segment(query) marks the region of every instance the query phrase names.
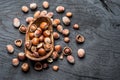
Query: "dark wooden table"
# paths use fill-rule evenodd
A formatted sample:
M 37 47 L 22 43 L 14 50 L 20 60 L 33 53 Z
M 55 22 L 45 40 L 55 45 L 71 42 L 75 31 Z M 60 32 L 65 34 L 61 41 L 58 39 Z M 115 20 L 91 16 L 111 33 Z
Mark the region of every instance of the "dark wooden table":
M 55 61 L 54 63 L 50 64 L 50 68 L 39 72 L 34 70 L 30 61 L 28 61 L 30 64 L 31 68 L 29 72 L 24 74 L 21 70 L 20 66 L 23 62 L 22 61 L 18 67 L 12 67 L 11 62 L 12 58 L 16 57 L 18 53 L 24 51 L 24 49 L 22 48 L 17 48 L 14 44 L 14 40 L 20 38 L 24 40 L 25 35 L 19 33 L 18 29 L 15 29 L 12 24 L 12 21 L 14 17 L 18 17 L 21 21 L 22 24 L 26 24 L 24 19 L 28 16 L 32 16 L 34 12 L 35 11 L 31 11 L 30 10 L 28 14 L 24 14 L 21 10 L 21 6 L 25 5 L 30 6 L 28 5 L 34 1 L 30 0 L 0 0 L 0 80 L 120 80 L 120 0 L 47 0 L 50 4 L 50 8 L 46 11 L 53 11 L 55 15 L 54 14 L 54 18 L 59 18 L 61 19 L 65 14 L 65 12 L 69 11 L 73 12 L 73 16 L 71 19 L 71 25 L 66 27 L 65 25 L 64 28 L 66 28 L 70 29 L 70 40 L 71 40 L 69 44 L 65 43 L 64 44 L 62 34 L 60 39 L 56 41 L 55 40 L 55 44 L 61 44 L 63 48 L 65 46 L 69 46 L 72 48 L 73 52 L 74 53 L 72 53 L 75 58 L 75 64 L 71 65 L 65 60 L 67 59 Z M 85 40 L 86 39 L 84 44 L 76 44 L 75 39 L 74 40 L 76 34 L 81 34 L 85 36 Z M 86 55 L 84 59 L 79 59 L 77 56 L 77 50 L 80 48 L 84 48 L 86 51 Z M 14 45 L 15 50 L 14 54 L 8 54 L 5 48 L 7 44 L 11 44 Z M 55 8 L 59 5 L 63 5 L 66 9 L 64 13 L 60 14 L 56 13 Z M 43 10 L 42 5 L 43 0 L 35 0 L 35 2 L 39 5 L 38 10 Z M 51 65 L 59 65 L 60 69 L 58 72 L 54 72 L 51 67 L 53 66 Z M 75 30 L 71 27 L 74 23 L 78 23 L 80 26 L 80 30 Z

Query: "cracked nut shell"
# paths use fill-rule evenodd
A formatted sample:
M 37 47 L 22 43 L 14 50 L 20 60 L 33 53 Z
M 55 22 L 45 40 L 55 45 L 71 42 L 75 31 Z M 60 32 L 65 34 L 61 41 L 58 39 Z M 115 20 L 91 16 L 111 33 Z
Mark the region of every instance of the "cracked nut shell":
M 81 43 L 83 43 L 85 40 L 84 36 L 83 36 L 79 34 L 78 34 L 75 39 L 76 39 L 76 42 Z
M 34 66 L 34 69 L 38 71 L 42 70 L 42 64 L 40 62 L 36 62 Z

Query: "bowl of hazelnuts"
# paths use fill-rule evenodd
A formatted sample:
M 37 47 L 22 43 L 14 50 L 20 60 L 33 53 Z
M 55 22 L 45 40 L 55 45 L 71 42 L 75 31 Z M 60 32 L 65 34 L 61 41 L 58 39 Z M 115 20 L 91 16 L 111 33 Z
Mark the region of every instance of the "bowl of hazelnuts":
M 26 57 L 30 59 L 30 60 L 37 61 L 41 61 L 47 59 L 52 53 L 54 48 L 54 44 L 53 33 L 52 23 L 50 19 L 51 18 L 45 17 L 40 17 L 38 18 L 34 20 L 32 20 L 34 21 L 30 23 L 26 32 L 25 41 L 25 53 Z

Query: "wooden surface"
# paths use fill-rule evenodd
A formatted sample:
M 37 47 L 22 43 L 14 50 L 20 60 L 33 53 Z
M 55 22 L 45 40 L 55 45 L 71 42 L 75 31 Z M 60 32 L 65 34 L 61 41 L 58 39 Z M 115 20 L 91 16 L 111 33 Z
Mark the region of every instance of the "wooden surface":
M 57 14 L 55 10 L 56 6 L 61 5 L 62 5 L 66 8 L 65 12 L 69 11 L 73 12 L 73 16 L 71 19 L 71 25 L 67 27 L 63 27 L 66 28 L 70 29 L 70 40 L 71 40 L 69 44 L 65 43 L 64 44 L 62 34 L 60 39 L 56 41 L 55 40 L 55 44 L 61 44 L 62 46 L 63 47 L 67 45 L 71 47 L 73 51 L 73 55 L 75 58 L 75 65 L 71 65 L 67 62 L 65 58 L 61 62 L 61 60 L 56 61 L 49 66 L 51 67 L 47 70 L 44 70 L 39 72 L 34 70 L 29 60 L 28 62 L 30 63 L 31 67 L 30 71 L 27 73 L 23 73 L 21 70 L 20 66 L 22 63 L 22 61 L 18 67 L 12 67 L 11 62 L 12 58 L 16 57 L 18 52 L 21 52 L 25 49 L 21 48 L 17 48 L 13 43 L 15 39 L 19 39 L 20 38 L 24 40 L 24 34 L 20 34 L 19 31 L 12 26 L 12 21 L 14 17 L 18 17 L 21 21 L 22 24 L 25 24 L 25 18 L 28 16 L 32 16 L 34 12 L 30 11 L 29 11 L 28 15 L 21 12 L 21 6 L 25 5 L 29 6 L 30 3 L 34 1 L 31 0 L 0 0 L 0 80 L 120 80 L 120 0 L 105 0 L 107 1 L 101 0 L 46 0 L 50 2 L 50 7 L 47 11 L 53 11 L 55 15 L 54 18 L 59 17 L 61 20 L 61 17 L 65 15 L 65 13 L 61 14 Z M 84 35 L 86 40 L 84 44 L 80 44 L 80 45 L 76 44 L 74 39 L 76 34 L 80 34 Z M 86 55 L 84 59 L 79 59 L 77 56 L 77 49 L 78 49 L 83 47 L 86 51 Z M 15 48 L 15 50 L 14 54 L 8 54 L 5 48 L 7 44 L 13 44 Z M 43 10 L 42 5 L 43 0 L 35 0 L 39 7 L 38 10 Z M 52 65 L 59 65 L 60 69 L 58 72 L 55 72 L 51 69 Z M 75 23 L 79 23 L 80 27 L 80 30 L 76 30 L 72 29 L 72 25 Z

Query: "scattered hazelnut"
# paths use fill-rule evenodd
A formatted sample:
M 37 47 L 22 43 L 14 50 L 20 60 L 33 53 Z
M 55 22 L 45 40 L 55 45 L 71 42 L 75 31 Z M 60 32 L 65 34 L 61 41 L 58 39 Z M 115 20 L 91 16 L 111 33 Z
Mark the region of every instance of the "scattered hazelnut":
M 44 11 L 41 11 L 40 16 L 46 16 L 47 15 L 47 11 L 46 10 L 42 10 Z
M 68 55 L 67 57 L 67 61 L 72 64 L 76 63 L 75 62 L 75 60 L 73 56 L 72 55 Z
M 41 56 L 45 56 L 46 54 L 46 53 L 45 49 L 41 48 L 38 50 L 39 55 Z
M 67 12 L 66 15 L 68 17 L 72 17 L 72 12 Z
M 33 10 L 34 10 L 38 7 L 36 3 L 31 3 L 30 5 L 30 9 Z
M 18 66 L 19 65 L 19 61 L 18 58 L 13 58 L 12 61 L 12 65 L 14 66 Z
M 32 40 L 32 44 L 35 45 L 39 44 L 39 38 L 33 38 Z
M 45 37 L 44 40 L 45 43 L 49 43 L 50 44 L 51 43 L 51 39 L 49 37 Z
M 43 63 L 42 67 L 45 69 L 49 67 L 48 63 Z
M 68 36 L 70 33 L 69 29 L 63 29 L 62 33 L 64 36 Z
M 78 56 L 79 58 L 83 58 L 85 55 L 85 50 L 81 48 L 79 49 L 78 50 Z
M 23 61 L 24 60 L 26 59 L 25 53 L 24 52 L 20 52 L 19 54 L 18 52 L 18 59 Z
M 30 10 L 29 9 L 27 6 L 22 6 L 21 10 L 26 13 Z
M 13 53 L 14 51 L 14 47 L 10 44 L 6 46 L 6 48 L 9 53 Z
M 57 31 L 61 33 L 62 33 L 63 30 L 63 26 L 62 25 L 58 25 L 57 27 Z
M 21 66 L 22 71 L 25 72 L 29 71 L 30 67 L 28 63 L 23 63 Z
M 52 58 L 49 58 L 48 57 L 47 62 L 52 63 L 53 61 L 53 59 Z
M 56 27 L 58 27 L 56 26 L 60 24 L 60 19 L 54 19 L 53 22 L 53 26 Z
M 70 41 L 69 37 L 64 37 L 64 42 L 69 43 Z
M 73 27 L 75 29 L 79 29 L 79 25 L 78 24 L 74 24 Z
M 20 24 L 20 20 L 18 18 L 14 18 L 13 21 L 13 25 L 15 28 L 19 28 Z
M 22 33 L 26 33 L 27 27 L 26 26 L 22 24 L 19 28 L 19 31 Z
M 76 42 L 81 43 L 83 43 L 85 40 L 84 36 L 83 36 L 79 34 L 76 36 Z
M 50 30 L 45 30 L 43 33 L 43 34 L 45 37 L 49 37 L 51 34 Z
M 62 6 L 57 6 L 56 9 L 57 12 L 60 13 L 65 11 L 65 8 Z
M 72 53 L 72 52 L 71 48 L 67 47 L 64 47 L 63 51 L 64 55 L 71 55 Z
M 57 51 L 54 51 L 51 56 L 54 60 L 58 59 L 59 55 Z
M 47 9 L 49 7 L 49 3 L 46 1 L 44 1 L 42 5 L 43 7 L 43 8 Z
M 26 20 L 27 23 L 29 23 L 33 21 L 34 20 L 33 17 L 27 17 Z
M 22 39 L 18 39 L 14 41 L 14 43 L 17 47 L 21 47 L 22 45 Z
M 34 66 L 34 69 L 38 71 L 42 70 L 42 64 L 40 62 L 36 62 Z
M 34 14 L 34 18 L 38 18 L 40 15 L 40 11 L 36 11 Z
M 50 18 L 52 18 L 54 14 L 53 12 L 48 12 L 46 16 Z
M 51 68 L 55 71 L 58 71 L 59 70 L 59 66 L 55 65 Z
M 43 30 L 45 30 L 49 27 L 48 26 L 47 22 L 43 22 L 40 24 L 40 28 Z
M 56 45 L 55 47 L 55 51 L 60 52 L 61 52 L 62 48 L 61 45 Z
M 68 17 L 64 16 L 62 19 L 62 20 L 65 25 L 69 25 L 71 21 L 70 20 Z
M 37 28 L 38 27 L 34 24 L 33 23 L 30 27 L 30 32 L 34 32 Z
M 54 39 L 59 39 L 60 37 L 59 33 L 55 32 L 53 32 L 53 35 Z

